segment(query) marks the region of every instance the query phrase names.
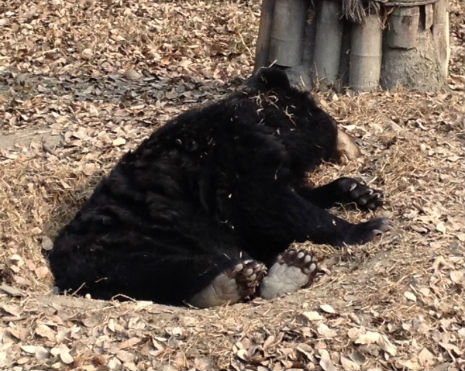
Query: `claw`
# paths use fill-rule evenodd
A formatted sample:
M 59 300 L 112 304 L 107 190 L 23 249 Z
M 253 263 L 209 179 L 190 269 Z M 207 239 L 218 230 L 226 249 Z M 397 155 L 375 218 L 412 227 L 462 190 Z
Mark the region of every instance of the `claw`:
M 234 267 L 233 271 L 234 273 L 237 272 L 241 271 L 243 268 L 243 264 L 238 264 Z

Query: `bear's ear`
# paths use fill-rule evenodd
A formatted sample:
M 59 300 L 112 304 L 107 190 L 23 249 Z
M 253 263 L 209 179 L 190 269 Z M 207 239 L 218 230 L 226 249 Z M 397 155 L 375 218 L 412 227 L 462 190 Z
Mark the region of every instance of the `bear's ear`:
M 290 83 L 288 78 L 286 74 L 283 70 L 278 67 L 262 67 L 247 81 L 247 87 L 261 91 L 266 91 L 274 89 L 290 89 Z

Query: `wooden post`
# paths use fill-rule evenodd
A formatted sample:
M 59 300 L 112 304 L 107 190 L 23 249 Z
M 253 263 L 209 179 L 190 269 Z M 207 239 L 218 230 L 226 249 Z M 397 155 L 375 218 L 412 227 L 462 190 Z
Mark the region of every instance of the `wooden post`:
M 254 71 L 258 70 L 259 68 L 267 65 L 269 61 L 268 62 L 269 49 L 270 37 L 272 26 L 273 13 L 275 0 L 263 0 L 261 8 L 261 15 L 259 29 L 259 33 L 256 45 L 256 56 L 254 68 Z
M 394 48 L 411 49 L 417 47 L 418 32 L 420 13 L 419 7 L 396 7 L 389 18 L 388 28 L 386 33 L 387 43 L 389 47 Z
M 424 25 L 424 29 L 427 30 L 431 30 L 432 27 L 434 22 L 434 17 L 433 19 L 434 11 L 433 4 L 426 4 L 424 8 L 424 18 L 422 21 Z
M 434 91 L 440 88 L 446 81 L 449 59 L 449 37 L 448 0 L 262 0 L 262 14 L 256 52 L 255 70 L 274 62 L 279 66 L 283 67 L 293 85 L 307 89 L 314 86 L 316 79 L 320 80 L 317 86 L 324 88 L 330 85 L 333 89 L 351 88 L 358 91 L 370 91 L 378 88 L 391 89 L 398 84 L 411 88 L 427 91 Z
M 375 15 L 368 15 L 365 19 L 363 24 L 356 24 L 352 26 L 349 83 L 352 88 L 357 91 L 370 91 L 379 87 L 381 64 L 382 35 L 381 22 L 379 16 Z
M 440 64 L 441 72 L 444 78 L 446 78 L 448 74 L 448 67 L 450 55 L 449 26 L 448 0 L 439 0 L 434 4 L 433 27 L 433 38 L 435 45 L 436 55 Z
M 269 61 L 272 62 L 276 60 L 276 63 L 281 66 L 290 67 L 300 65 L 302 60 L 302 43 L 307 4 L 306 0 L 275 0 L 275 5 L 272 19 L 272 27 L 269 50 Z
M 314 64 L 315 45 L 316 23 L 316 10 L 313 8 L 307 8 L 307 17 L 305 23 L 303 43 L 303 54 L 302 59 L 303 67 L 310 71 Z
M 398 84 L 427 91 L 433 91 L 438 89 L 444 84 L 447 73 L 447 60 L 445 64 L 445 71 L 441 71 L 442 66 L 438 56 L 439 52 L 444 45 L 437 45 L 433 35 L 436 28 L 434 16 L 431 12 L 432 7 L 428 4 L 409 7 L 396 7 L 389 19 L 387 35 L 383 51 L 381 86 L 386 89 L 394 88 Z M 444 53 L 449 49 L 446 45 Z M 440 31 L 438 35 L 445 36 Z
M 343 24 L 340 18 L 340 3 L 330 0 L 321 1 L 321 5 L 317 15 L 316 24 L 316 28 L 314 58 L 315 76 L 319 81 L 325 85 L 334 83 L 338 75 L 342 38 Z

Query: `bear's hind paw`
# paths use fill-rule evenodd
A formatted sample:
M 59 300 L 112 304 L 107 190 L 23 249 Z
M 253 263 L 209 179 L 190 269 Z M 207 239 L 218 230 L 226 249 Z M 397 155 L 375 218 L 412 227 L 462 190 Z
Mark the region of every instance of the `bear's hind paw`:
M 260 296 L 266 299 L 270 299 L 287 293 L 292 292 L 304 287 L 308 287 L 312 282 L 317 270 L 317 266 L 313 256 L 309 253 L 305 251 L 298 251 L 293 249 L 289 249 L 283 253 L 279 255 L 276 261 L 270 269 L 268 275 L 263 278 L 260 287 Z
M 254 296 L 256 290 L 259 284 L 266 272 L 266 268 L 264 264 L 251 260 L 246 260 L 223 272 L 216 276 L 209 285 L 189 300 L 189 303 L 199 308 L 203 308 L 228 304 L 232 304 L 244 299 L 248 299 Z

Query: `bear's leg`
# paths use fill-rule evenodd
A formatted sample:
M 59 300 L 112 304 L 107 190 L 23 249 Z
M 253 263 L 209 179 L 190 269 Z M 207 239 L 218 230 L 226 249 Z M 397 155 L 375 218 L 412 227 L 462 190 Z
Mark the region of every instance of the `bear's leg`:
M 85 244 L 86 248 L 70 248 L 72 240 L 64 238 L 56 241 L 55 246 L 50 255 L 51 268 L 54 273 L 56 285 L 62 290 L 78 291 L 80 295 L 90 294 L 93 298 L 108 299 L 122 295 L 142 300 L 151 300 L 164 304 L 182 304 L 187 301 L 194 305 L 201 307 L 231 303 L 253 295 L 266 270 L 263 264 L 251 260 L 247 254 L 239 250 L 235 244 L 226 243 L 223 235 L 212 241 L 207 239 L 195 241 L 170 240 L 170 244 L 162 244 L 162 239 L 152 241 L 140 234 L 138 239 L 121 235 L 120 238 L 112 240 L 113 244 L 104 246 L 96 241 Z
M 266 299 L 270 299 L 309 286 L 312 282 L 317 270 L 317 266 L 312 255 L 304 251 L 297 251 L 293 249 L 288 249 L 277 257 L 276 261 L 270 268 L 268 273 L 261 282 L 259 290 L 260 296 Z
M 253 260 L 245 260 L 226 270 L 217 275 L 207 286 L 186 302 L 200 308 L 204 308 L 209 307 L 235 303 L 241 300 L 253 297 L 257 287 L 266 272 L 266 266 Z
M 276 255 L 283 251 L 293 241 L 302 242 L 308 240 L 318 243 L 326 243 L 336 246 L 344 244 L 362 244 L 371 240 L 377 235 L 386 230 L 388 226 L 387 220 L 383 218 L 375 218 L 363 223 L 353 224 L 341 219 L 314 205 L 292 190 L 283 185 L 275 184 L 267 184 L 260 187 L 252 185 L 247 188 L 242 188 L 235 198 L 235 217 L 234 224 L 251 240 L 260 242 L 256 249 L 265 251 L 254 251 L 259 260 L 267 261 L 263 254 L 272 253 L 271 249 L 277 250 Z
M 132 265 L 133 278 L 138 276 L 139 287 L 146 292 L 135 297 L 149 296 L 155 301 L 170 304 L 178 304 L 187 303 L 200 308 L 234 303 L 254 296 L 257 287 L 267 269 L 263 264 L 249 258 L 246 254 L 234 249 L 225 249 L 218 247 L 210 253 L 204 251 L 200 253 L 193 249 L 187 249 L 176 252 L 176 255 L 158 255 L 158 259 L 152 259 L 141 262 L 139 266 Z M 140 277 L 141 271 L 145 271 L 144 277 Z
M 337 203 L 354 203 L 360 208 L 373 210 L 382 205 L 383 203 L 383 192 L 369 187 L 367 185 L 356 179 L 347 177 L 342 177 L 324 186 L 313 188 L 303 186 L 296 189 L 297 192 L 306 199 L 316 205 L 323 208 L 328 208 Z

